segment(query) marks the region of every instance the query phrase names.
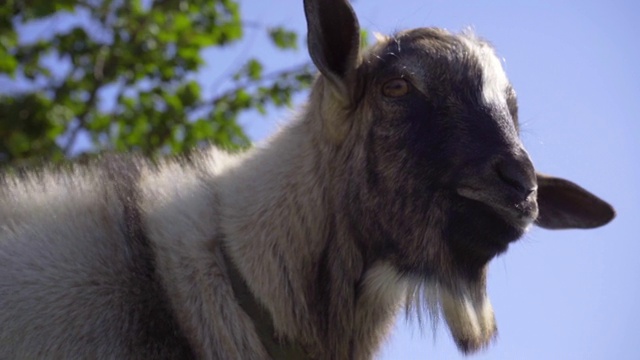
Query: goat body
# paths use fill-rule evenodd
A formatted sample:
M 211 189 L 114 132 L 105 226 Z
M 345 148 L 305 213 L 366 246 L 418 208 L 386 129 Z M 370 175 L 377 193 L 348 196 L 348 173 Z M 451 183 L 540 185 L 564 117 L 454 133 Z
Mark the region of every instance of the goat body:
M 615 215 L 610 205 L 571 182 L 537 173 L 518 136 L 516 96 L 492 48 L 477 36 L 429 28 L 413 29 L 382 38 L 369 50 L 359 51 L 360 32 L 357 20 L 347 0 L 305 0 L 310 55 L 320 72 L 308 101 L 295 120 L 262 145 L 241 154 L 229 154 L 213 148 L 197 151 L 188 158 L 160 161 L 157 165 L 135 156 L 109 156 L 88 166 L 72 166 L 65 171 L 42 170 L 19 176 L 5 175 L 0 186 L 0 358 L 145 358 L 257 359 L 275 356 L 267 341 L 297 346 L 310 358 L 368 359 L 374 355 L 401 307 L 425 309 L 435 317 L 441 312 L 461 352 L 473 352 L 487 345 L 497 331 L 492 308 L 486 294 L 486 264 L 503 251 L 533 224 L 549 228 L 593 228 L 609 222 Z M 268 315 L 274 338 L 259 335 L 255 321 L 239 303 L 228 272 L 236 270 L 251 295 Z

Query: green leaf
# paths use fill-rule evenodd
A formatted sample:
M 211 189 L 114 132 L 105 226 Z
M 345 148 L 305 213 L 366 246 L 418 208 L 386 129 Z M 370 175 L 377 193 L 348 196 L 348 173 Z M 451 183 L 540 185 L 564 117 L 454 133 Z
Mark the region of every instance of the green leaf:
M 261 79 L 263 70 L 263 67 L 261 63 L 255 59 L 252 59 L 247 63 L 246 68 L 248 77 L 252 80 L 257 80 Z
M 13 57 L 5 54 L 0 54 L 0 72 L 8 74 L 13 77 L 15 75 L 15 71 L 18 65 L 18 64 L 17 60 Z
M 297 49 L 297 34 L 293 31 L 287 30 L 282 27 L 277 27 L 268 30 L 269 36 L 273 42 L 278 48 L 283 49 Z

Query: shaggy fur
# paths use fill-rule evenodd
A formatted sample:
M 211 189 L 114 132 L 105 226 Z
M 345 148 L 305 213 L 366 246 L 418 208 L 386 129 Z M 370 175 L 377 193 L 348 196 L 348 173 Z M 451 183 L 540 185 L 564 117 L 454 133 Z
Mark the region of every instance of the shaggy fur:
M 235 156 L 210 147 L 186 158 L 153 163 L 134 156 L 110 156 L 88 166 L 73 166 L 65 171 L 39 170 L 20 176 L 6 175 L 0 182 L 0 358 L 199 359 L 265 359 L 272 356 L 244 308 L 240 306 L 229 277 L 229 259 L 256 300 L 272 318 L 275 341 L 300 347 L 310 359 L 367 359 L 373 357 L 402 306 L 436 319 L 441 313 L 461 351 L 473 352 L 489 344 L 496 330 L 492 307 L 486 295 L 486 265 L 534 223 L 548 228 L 595 227 L 609 222 L 615 214 L 608 204 L 569 181 L 537 174 L 518 137 L 516 96 L 491 46 L 470 34 L 455 35 L 439 29 L 414 29 L 383 38 L 367 52 L 359 51 L 359 27 L 350 5 L 344 0 L 306 0 L 305 7 L 309 29 L 309 52 L 320 73 L 307 103 L 293 122 L 260 146 Z

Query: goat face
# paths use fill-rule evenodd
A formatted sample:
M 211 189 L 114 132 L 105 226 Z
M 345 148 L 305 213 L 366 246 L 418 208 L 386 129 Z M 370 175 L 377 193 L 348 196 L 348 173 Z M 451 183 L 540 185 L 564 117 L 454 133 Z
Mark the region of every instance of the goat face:
M 359 106 L 360 120 L 368 130 L 359 135 L 364 159 L 363 166 L 347 176 L 352 184 L 347 205 L 355 216 L 364 239 L 373 243 L 373 258 L 390 262 L 403 275 L 438 284 L 441 293 L 438 300 L 458 344 L 465 351 L 474 350 L 488 342 L 496 331 L 493 314 L 485 294 L 485 266 L 491 258 L 507 249 L 509 243 L 520 238 L 538 216 L 536 175 L 532 164 L 517 135 L 517 107 L 514 93 L 492 48 L 471 36 L 458 36 L 434 29 L 416 29 L 383 41 L 366 54 L 358 69 L 363 93 Z
M 360 69 L 365 94 L 360 107 L 370 111 L 368 130 L 363 144 L 366 148 L 365 184 L 358 204 L 375 197 L 375 208 L 386 209 L 376 229 L 391 235 L 383 237 L 385 254 L 395 254 L 394 263 L 405 272 L 419 274 L 451 275 L 452 271 L 469 279 L 477 279 L 487 261 L 507 248 L 509 243 L 519 238 L 538 215 L 536 199 L 536 176 L 532 164 L 517 135 L 517 109 L 515 95 L 492 48 L 471 36 L 456 36 L 437 29 L 415 29 L 383 41 L 366 55 Z M 394 235 L 406 233 L 408 229 L 415 229 L 413 234 L 399 238 Z M 433 258 L 415 249 L 432 249 Z M 349 178 L 357 181 L 353 173 Z
M 305 7 L 308 22 L 310 55 L 322 74 L 314 91 L 326 136 L 339 144 L 340 158 L 344 159 L 342 179 L 346 179 L 337 198 L 368 258 L 367 263 L 386 262 L 407 278 L 434 284 L 438 294 L 436 306 L 442 309 L 453 336 L 462 351 L 473 351 L 487 344 L 495 333 L 493 312 L 486 296 L 486 265 L 490 259 L 506 250 L 509 244 L 521 237 L 532 223 L 548 228 L 595 227 L 609 222 L 615 214 L 608 204 L 569 181 L 537 174 L 518 136 L 517 107 L 515 94 L 491 46 L 470 34 L 455 35 L 443 30 L 424 28 L 405 31 L 388 38 L 380 38 L 378 44 L 363 54 L 359 49 L 359 27 L 351 6 L 344 0 L 307 1 Z

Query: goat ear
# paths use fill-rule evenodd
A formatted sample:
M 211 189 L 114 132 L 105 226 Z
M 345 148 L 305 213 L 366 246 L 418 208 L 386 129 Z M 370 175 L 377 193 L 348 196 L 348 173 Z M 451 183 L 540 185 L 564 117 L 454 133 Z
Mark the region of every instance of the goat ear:
M 318 69 L 341 94 L 346 94 L 347 89 L 344 81 L 348 74 L 356 68 L 359 56 L 360 32 L 358 21 L 354 12 L 347 0 L 304 0 L 304 6 L 308 29 L 308 47 L 311 58 Z
M 538 226 L 549 229 L 559 229 L 580 228 L 585 229 L 598 227 L 607 224 L 615 217 L 615 211 L 611 205 L 574 183 L 564 179 L 536 173 L 538 185 L 538 197 L 539 215 L 535 222 Z

